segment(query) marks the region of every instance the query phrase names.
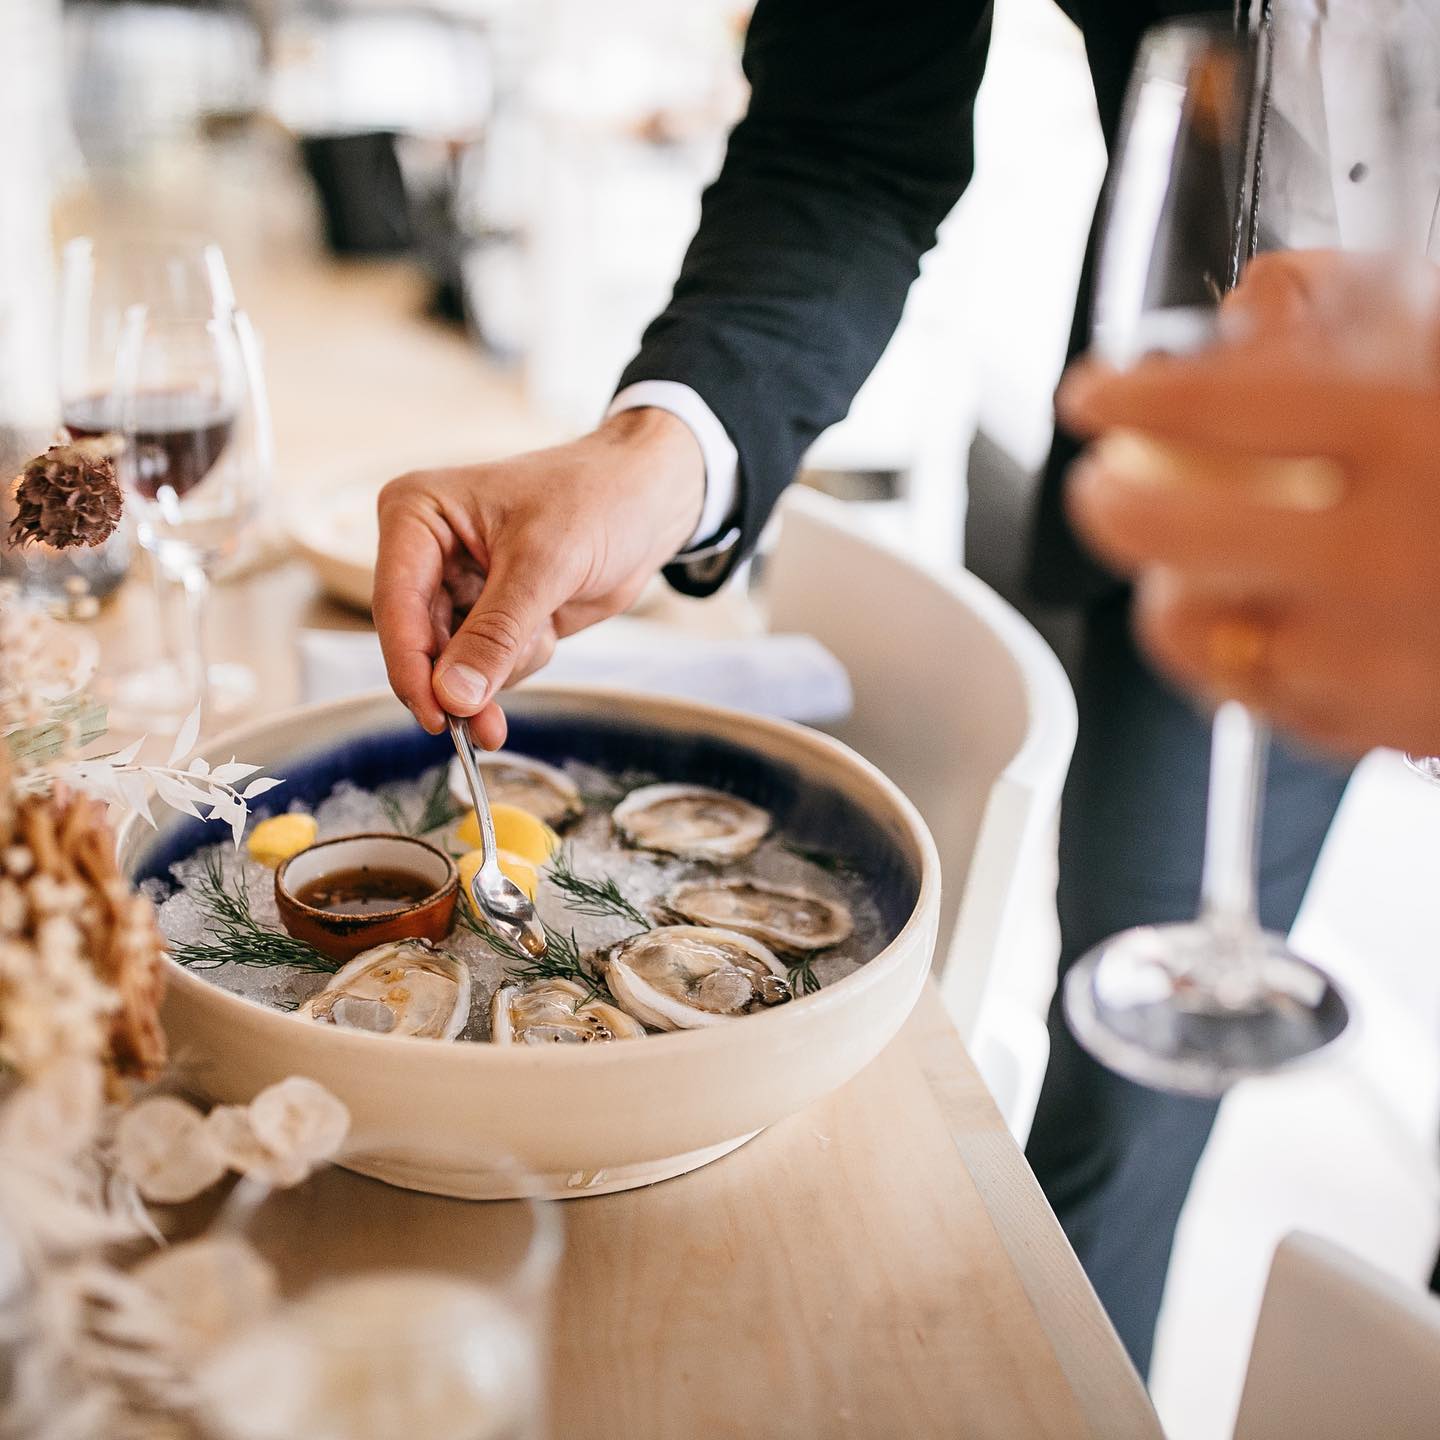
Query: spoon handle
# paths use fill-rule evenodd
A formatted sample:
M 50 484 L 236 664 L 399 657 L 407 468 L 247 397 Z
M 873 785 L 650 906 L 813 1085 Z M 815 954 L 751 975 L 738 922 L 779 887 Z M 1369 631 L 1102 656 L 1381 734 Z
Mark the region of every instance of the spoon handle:
M 481 835 L 482 870 L 487 871 L 498 867 L 498 850 L 488 798 L 465 721 L 450 714 L 447 718 L 449 731 L 468 783 Z

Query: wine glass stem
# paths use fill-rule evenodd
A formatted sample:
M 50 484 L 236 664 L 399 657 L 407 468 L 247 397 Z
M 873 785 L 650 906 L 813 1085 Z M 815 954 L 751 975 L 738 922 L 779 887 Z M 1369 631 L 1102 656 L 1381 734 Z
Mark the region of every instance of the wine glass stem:
M 187 665 L 195 698 L 205 714 L 210 710 L 209 677 L 206 643 L 206 619 L 210 585 L 208 576 L 200 566 L 187 566 L 181 577 L 185 595 L 187 627 Z
M 1201 922 L 1220 932 L 1237 939 L 1260 929 L 1257 902 L 1257 847 L 1261 800 L 1270 735 L 1268 724 L 1248 708 L 1232 700 L 1221 705 L 1214 718 L 1201 891 Z M 1226 947 L 1223 953 L 1238 960 L 1249 947 Z

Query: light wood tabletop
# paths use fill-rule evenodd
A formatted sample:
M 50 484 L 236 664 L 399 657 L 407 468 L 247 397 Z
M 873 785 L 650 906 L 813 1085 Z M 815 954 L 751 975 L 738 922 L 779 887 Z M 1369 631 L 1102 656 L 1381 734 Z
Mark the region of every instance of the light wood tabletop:
M 662 1437 L 1050 1437 L 1159 1438 L 1154 1410 L 932 988 L 898 1038 L 850 1085 L 704 1169 L 648 1189 L 566 1202 L 567 1245 L 557 1296 L 553 1434 L 566 1440 L 658 1440 Z M 329 267 L 315 261 L 237 276 L 265 338 L 282 490 L 392 472 L 425 462 L 489 456 L 541 438 L 544 427 L 523 420 L 516 378 L 496 373 L 460 338 L 421 319 L 417 285 L 389 266 Z M 294 633 L 301 625 L 360 626 L 366 621 L 325 601 L 302 563 L 283 557 L 216 588 L 214 620 L 217 654 L 246 660 L 260 675 L 254 716 L 295 704 L 299 683 Z M 153 657 L 154 633 L 149 584 L 133 579 L 93 625 L 109 674 Z M 488 1207 L 416 1196 L 404 1199 L 417 1224 L 484 1226 Z M 374 1183 L 355 1179 L 357 1206 Z

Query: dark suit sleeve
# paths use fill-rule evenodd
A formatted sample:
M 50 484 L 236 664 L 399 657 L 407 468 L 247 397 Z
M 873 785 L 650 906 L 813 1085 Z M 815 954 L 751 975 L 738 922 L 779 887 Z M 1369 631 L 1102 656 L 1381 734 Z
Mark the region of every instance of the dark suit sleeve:
M 964 0 L 759 0 L 749 28 L 743 64 L 752 89 L 748 112 L 730 138 L 723 169 L 703 197 L 702 218 L 666 310 L 650 326 L 619 384 L 662 378 L 688 384 L 705 399 L 739 451 L 744 548 L 748 549 L 815 436 L 842 417 L 894 331 L 923 253 L 970 179 L 973 166 L 973 110 L 989 40 L 991 5 Z M 706 594 L 724 579 L 724 570 L 697 581 L 672 568 L 672 583 Z

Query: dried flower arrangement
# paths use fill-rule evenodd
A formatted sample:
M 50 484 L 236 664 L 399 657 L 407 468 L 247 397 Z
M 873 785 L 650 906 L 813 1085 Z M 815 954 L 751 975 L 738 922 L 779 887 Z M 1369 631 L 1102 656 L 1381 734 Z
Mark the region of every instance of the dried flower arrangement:
M 140 763 L 140 743 L 100 758 L 80 759 L 79 750 L 102 729 L 84 691 L 91 660 L 71 630 L 0 586 L 0 1370 L 8 1379 L 0 1401 L 0 1440 L 178 1440 L 196 1434 L 197 1377 L 208 1343 L 259 1314 L 275 1300 L 275 1278 L 239 1236 L 224 1233 L 166 1247 L 147 1205 L 186 1202 L 234 1171 L 267 1185 L 294 1185 L 341 1149 L 350 1123 L 345 1107 L 312 1081 L 292 1078 L 264 1092 L 248 1106 L 219 1106 L 207 1115 L 174 1095 L 143 1092 L 166 1068 L 165 1042 L 159 1019 L 164 945 L 150 901 L 136 892 L 118 869 L 107 810 L 139 814 L 153 824 L 152 795 L 185 814 L 228 822 L 238 843 L 252 799 L 279 782 L 236 760 L 211 769 L 202 761 L 183 762 L 198 733 L 199 713 L 189 719 L 164 765 Z

